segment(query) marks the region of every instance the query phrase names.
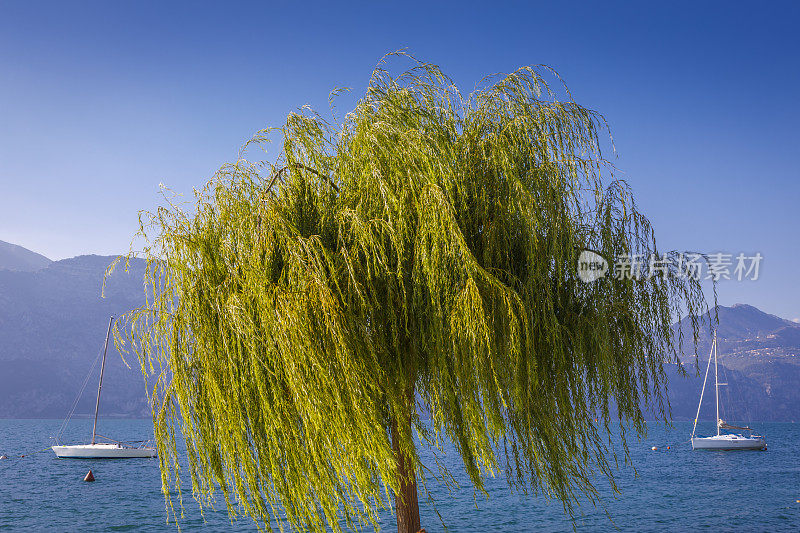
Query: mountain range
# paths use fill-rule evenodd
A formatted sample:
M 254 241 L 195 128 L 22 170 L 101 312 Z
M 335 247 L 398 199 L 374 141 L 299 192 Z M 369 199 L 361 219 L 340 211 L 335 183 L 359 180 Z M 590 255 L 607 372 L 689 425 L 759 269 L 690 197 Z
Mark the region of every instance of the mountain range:
M 720 382 L 729 384 L 720 386 L 721 418 L 740 421 L 757 420 L 791 421 L 800 420 L 800 325 L 745 304 L 736 304 L 730 307 L 718 306 L 701 318 L 702 333 L 697 346 L 697 361 L 693 354 L 684 354 L 682 364 L 689 375 L 687 379 L 671 378 L 669 385 L 669 395 L 674 418 L 694 420 L 703 377 L 709 359 L 712 342 L 711 324 L 716 316 L 720 322 L 717 328 L 717 351 L 720 368 Z M 701 418 L 713 420 L 713 367 L 709 375 L 707 394 Z M 689 319 L 685 319 L 674 326 L 675 333 L 682 332 L 685 341 L 691 342 L 691 331 Z
M 119 268 L 106 280 L 105 297 L 101 295 L 105 270 L 116 257 L 85 255 L 59 261 L 51 261 L 38 254 L 3 243 L 0 247 L 0 418 L 63 418 L 69 410 L 93 363 L 101 352 L 110 315 L 120 314 L 142 305 L 144 265 L 142 260 L 132 260 L 127 270 Z M 128 357 L 129 368 L 110 341 L 100 410 L 102 416 L 138 417 L 150 415 L 143 380 L 136 357 Z M 79 414 L 93 413 L 99 367 L 98 363 L 75 412 Z
M 44 268 L 53 261 L 44 256 L 26 249 L 18 245 L 10 243 L 4 241 L 0 241 L 0 268 L 15 271 L 35 271 Z
M 145 264 L 142 260 L 131 260 L 127 271 L 118 267 L 106 281 L 105 298 L 101 293 L 105 270 L 116 257 L 89 255 L 54 261 L 18 246 L 0 241 L 0 418 L 62 418 L 66 415 L 102 348 L 109 316 L 123 313 L 142 305 L 144 292 L 143 280 Z M 720 365 L 720 380 L 729 384 L 720 388 L 722 418 L 731 421 L 792 421 L 800 419 L 800 325 L 742 304 L 729 307 L 720 306 L 710 312 L 719 316 L 718 357 Z M 101 406 L 101 416 L 148 417 L 149 413 L 144 382 L 135 356 L 127 356 L 129 368 L 111 342 L 109 349 Z M 676 365 L 668 365 L 668 389 L 673 419 L 694 420 L 711 343 L 709 313 L 702 317 L 703 327 L 695 359 L 693 350 L 682 357 L 683 374 Z M 76 414 L 93 413 L 99 364 L 95 366 L 87 382 L 87 390 L 77 404 Z M 700 417 L 705 420 L 714 420 L 713 368 L 704 405 Z M 681 333 L 691 348 L 691 331 L 688 319 L 674 325 L 675 334 Z

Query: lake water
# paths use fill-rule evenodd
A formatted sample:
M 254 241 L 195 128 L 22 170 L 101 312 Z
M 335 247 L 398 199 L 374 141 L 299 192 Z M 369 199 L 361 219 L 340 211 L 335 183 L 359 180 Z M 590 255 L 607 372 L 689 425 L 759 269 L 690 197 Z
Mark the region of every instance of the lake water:
M 624 467 L 617 477 L 622 494 L 615 498 L 600 480 L 605 508 L 620 531 L 732 530 L 765 531 L 800 531 L 800 424 L 760 423 L 756 427 L 767 437 L 769 452 L 692 452 L 688 440 L 692 424 L 676 423 L 672 431 L 652 424 L 646 442 L 631 442 L 631 457 L 639 475 Z M 11 457 L 0 461 L 0 531 L 177 531 L 175 524 L 167 524 L 157 460 L 58 460 L 50 450 L 38 452 L 48 446 L 61 421 L 45 420 L 0 420 L 0 453 Z M 429 487 L 437 501 L 437 507 L 450 531 L 573 531 L 573 522 L 565 516 L 560 503 L 511 494 L 502 478 L 489 481 L 490 498 L 475 497 L 468 485 L 450 495 L 444 486 Z M 245 518 L 231 524 L 222 504 L 219 512 L 207 512 L 205 523 L 192 499 L 187 497 L 186 518 L 180 522 L 182 531 L 253 531 L 257 529 Z M 101 420 L 102 432 L 120 439 L 140 439 L 152 434 L 149 420 Z M 614 530 L 605 510 L 587 503 L 578 509 L 574 524 L 578 532 Z M 421 504 L 422 522 L 429 532 L 445 530 L 428 504 Z M 64 440 L 83 441 L 91 421 L 73 420 Z M 386 516 L 382 521 L 383 531 L 394 531 L 394 517 Z M 97 480 L 94 484 L 81 481 L 91 467 Z M 707 422 L 702 429 L 710 433 L 713 423 Z M 661 447 L 657 452 L 649 450 L 653 445 Z

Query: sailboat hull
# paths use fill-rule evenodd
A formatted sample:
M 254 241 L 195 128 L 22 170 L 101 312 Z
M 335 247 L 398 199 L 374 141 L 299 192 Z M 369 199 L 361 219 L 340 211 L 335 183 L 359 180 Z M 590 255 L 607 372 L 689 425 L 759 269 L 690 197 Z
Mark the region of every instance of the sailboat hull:
M 709 437 L 695 437 L 691 439 L 693 449 L 718 450 L 767 450 L 766 440 L 761 437 L 744 437 L 740 435 L 720 435 Z
M 110 459 L 141 458 L 149 458 L 156 457 L 157 453 L 154 448 L 144 447 L 137 448 L 121 446 L 117 444 L 100 443 L 96 444 L 53 446 L 52 448 L 58 458 L 68 458 L 97 459 L 101 458 Z

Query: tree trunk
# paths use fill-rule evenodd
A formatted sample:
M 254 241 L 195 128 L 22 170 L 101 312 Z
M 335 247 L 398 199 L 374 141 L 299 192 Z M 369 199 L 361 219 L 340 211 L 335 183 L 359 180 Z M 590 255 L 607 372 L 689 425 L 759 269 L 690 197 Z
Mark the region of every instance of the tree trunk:
M 417 485 L 413 461 L 400 451 L 400 430 L 411 433 L 411 418 L 398 421 L 396 417 L 391 427 L 393 448 L 398 459 L 398 475 L 400 479 L 400 489 L 395 496 L 395 504 L 397 520 L 397 533 L 417 533 L 420 529 L 420 518 L 418 500 Z M 412 407 L 415 400 L 413 387 L 409 395 Z M 402 428 L 398 424 L 403 424 Z

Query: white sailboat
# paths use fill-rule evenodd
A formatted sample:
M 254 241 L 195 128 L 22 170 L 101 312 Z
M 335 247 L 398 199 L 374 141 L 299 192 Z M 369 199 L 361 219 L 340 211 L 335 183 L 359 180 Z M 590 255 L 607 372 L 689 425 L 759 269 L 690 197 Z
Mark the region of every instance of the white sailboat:
M 753 432 L 748 426 L 732 426 L 719 418 L 719 386 L 728 384 L 718 382 L 717 344 L 716 329 L 713 335 L 712 346 L 702 388 L 696 417 L 695 417 L 691 441 L 692 449 L 719 450 L 767 450 L 767 445 L 764 437 L 757 435 L 744 436 L 740 434 L 726 433 L 722 434 L 720 430 L 736 430 Z M 715 383 L 717 435 L 708 437 L 696 437 L 696 429 L 710 367 L 712 353 L 715 367 Z
M 105 438 L 112 442 L 97 442 L 97 436 L 104 438 L 96 433 L 97 423 L 105 363 L 110 333 L 115 317 L 111 316 L 104 345 L 94 418 L 91 443 L 87 444 L 65 445 L 58 444 L 52 447 L 57 457 L 62 458 L 151 458 L 157 455 L 155 448 L 142 444 L 135 446 Z

